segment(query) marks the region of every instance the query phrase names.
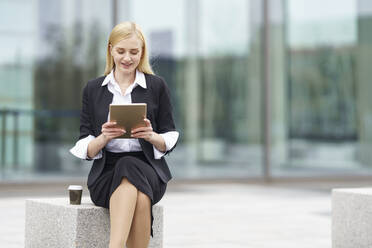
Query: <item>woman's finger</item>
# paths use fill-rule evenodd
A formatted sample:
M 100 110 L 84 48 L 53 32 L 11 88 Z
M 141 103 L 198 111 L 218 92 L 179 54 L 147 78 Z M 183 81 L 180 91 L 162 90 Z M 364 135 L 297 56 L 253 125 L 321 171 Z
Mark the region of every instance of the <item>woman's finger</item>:
M 119 128 L 104 128 L 103 127 L 102 132 L 127 132 L 123 129 Z
M 125 129 L 119 128 L 103 128 L 102 131 L 113 132 L 125 132 Z
M 149 121 L 146 117 L 144 120 L 146 122 L 146 126 L 150 126 L 151 128 L 151 124 L 150 119 Z
M 102 133 L 107 136 L 108 135 L 112 135 L 119 134 L 121 135 L 125 133 L 125 131 L 121 130 L 112 131 L 110 130 L 103 130 Z
M 133 129 L 132 129 L 131 133 L 134 134 L 132 133 L 144 132 L 148 132 L 152 131 L 152 128 L 150 127 L 141 127 Z
M 152 132 L 145 132 L 147 133 L 142 133 L 132 134 L 131 137 L 136 138 L 140 138 L 145 139 L 145 140 L 150 138 L 152 136 Z
M 109 133 L 105 132 L 107 133 L 102 133 L 106 136 L 112 138 L 112 137 L 116 137 L 120 136 L 124 134 L 123 132 L 107 132 Z
M 102 126 L 103 127 L 113 127 L 117 124 L 116 121 L 107 121 L 109 122 L 105 122 Z
M 154 132 L 152 130 L 148 130 L 146 131 L 136 132 L 132 132 L 131 134 L 132 136 L 147 135 L 151 134 Z
M 103 127 L 107 127 L 116 125 L 116 122 L 114 121 L 109 121 L 105 122 L 102 126 Z
M 107 136 L 118 135 L 122 135 L 126 133 L 123 132 L 104 132 L 103 134 Z

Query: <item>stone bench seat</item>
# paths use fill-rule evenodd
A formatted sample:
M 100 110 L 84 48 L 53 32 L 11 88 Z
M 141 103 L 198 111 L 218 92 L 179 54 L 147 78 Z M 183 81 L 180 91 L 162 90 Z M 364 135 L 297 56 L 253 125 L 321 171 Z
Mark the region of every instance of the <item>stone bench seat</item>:
M 347 188 L 343 189 L 332 189 L 332 248 L 371 248 L 372 246 L 372 188 Z
M 96 206 L 91 201 L 89 197 L 83 197 L 80 205 L 70 205 L 68 197 L 63 198 L 26 199 L 25 238 L 25 248 L 32 248 L 48 247 L 59 248 L 107 248 L 109 244 L 110 221 L 108 209 Z M 158 205 L 153 205 L 153 212 L 154 219 L 153 228 L 153 233 L 154 237 L 151 237 L 149 247 L 152 248 L 159 248 L 163 247 L 163 207 Z

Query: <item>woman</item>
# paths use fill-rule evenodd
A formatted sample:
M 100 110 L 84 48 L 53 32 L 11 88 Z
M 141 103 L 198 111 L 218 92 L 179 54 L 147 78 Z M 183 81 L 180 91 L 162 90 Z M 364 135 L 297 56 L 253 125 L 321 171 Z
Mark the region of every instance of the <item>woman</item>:
M 152 206 L 160 200 L 165 192 L 167 183 L 172 177 L 164 157 L 168 153 L 175 147 L 179 134 L 175 129 L 171 108 L 169 90 L 164 80 L 154 74 L 149 63 L 146 43 L 142 32 L 136 24 L 129 22 L 124 22 L 115 26 L 109 37 L 107 48 L 106 66 L 104 76 L 89 81 L 83 91 L 83 100 L 80 121 L 80 138 L 70 152 L 80 158 L 94 161 L 88 176 L 88 187 L 92 201 L 96 205 L 108 208 L 110 213 L 110 243 L 109 248 L 122 248 L 126 244 L 128 248 L 139 248 L 148 246 L 153 223 Z M 135 128 L 131 132 L 132 139 L 114 139 L 127 131 L 116 127 L 115 123 L 109 121 L 109 104 L 141 103 L 147 103 L 146 127 Z

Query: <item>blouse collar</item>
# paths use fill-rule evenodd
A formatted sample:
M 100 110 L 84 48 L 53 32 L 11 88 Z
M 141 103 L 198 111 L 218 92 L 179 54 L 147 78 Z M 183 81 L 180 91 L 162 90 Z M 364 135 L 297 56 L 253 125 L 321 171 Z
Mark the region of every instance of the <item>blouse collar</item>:
M 147 87 L 146 81 L 144 73 L 136 69 L 136 73 L 134 83 L 133 88 L 137 85 L 141 86 L 142 88 L 146 89 Z M 113 83 L 117 83 L 114 76 L 114 69 L 112 69 L 112 70 L 105 78 L 101 86 L 105 86 L 106 85 L 110 82 Z

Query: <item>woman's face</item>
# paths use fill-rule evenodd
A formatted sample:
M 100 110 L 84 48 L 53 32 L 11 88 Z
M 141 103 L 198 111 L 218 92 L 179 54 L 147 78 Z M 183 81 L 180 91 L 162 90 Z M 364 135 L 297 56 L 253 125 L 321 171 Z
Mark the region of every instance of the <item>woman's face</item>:
M 113 57 L 116 71 L 126 74 L 130 74 L 134 73 L 140 62 L 142 53 L 142 41 L 135 35 L 133 35 L 128 38 L 120 41 L 114 46 L 110 45 L 111 49 L 111 54 Z

